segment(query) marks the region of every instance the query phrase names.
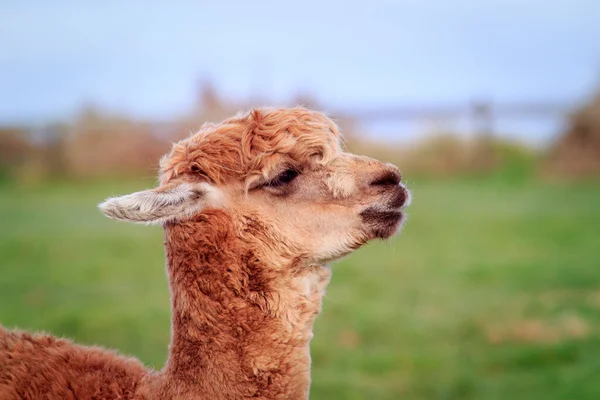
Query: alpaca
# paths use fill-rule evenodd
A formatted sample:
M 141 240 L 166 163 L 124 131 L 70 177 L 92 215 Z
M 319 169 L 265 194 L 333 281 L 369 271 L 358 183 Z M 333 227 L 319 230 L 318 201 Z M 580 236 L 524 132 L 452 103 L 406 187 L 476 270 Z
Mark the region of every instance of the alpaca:
M 168 360 L 161 371 L 147 370 L 140 362 L 100 348 L 80 346 L 46 335 L 0 329 L 0 400 L 25 399 L 308 399 L 310 380 L 310 343 L 313 323 L 321 307 L 321 301 L 331 273 L 329 263 L 348 254 L 372 239 L 389 237 L 399 230 L 410 197 L 396 166 L 342 151 L 338 127 L 323 114 L 302 108 L 264 109 L 239 114 L 218 124 L 205 124 L 197 133 L 177 143 L 161 161 L 159 187 L 107 200 L 98 207 L 109 218 L 137 223 L 160 224 L 164 228 L 167 269 L 171 293 L 172 326 Z

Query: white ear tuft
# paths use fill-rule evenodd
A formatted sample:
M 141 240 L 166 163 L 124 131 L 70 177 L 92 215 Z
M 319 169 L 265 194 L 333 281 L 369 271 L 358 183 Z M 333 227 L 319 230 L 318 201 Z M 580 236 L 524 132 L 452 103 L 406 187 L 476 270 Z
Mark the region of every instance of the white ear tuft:
M 200 183 L 194 184 L 185 183 L 181 184 L 171 184 L 118 197 L 111 197 L 99 205 L 101 212 L 109 218 L 137 223 L 156 224 L 180 220 L 195 214 L 207 206 L 218 206 L 220 202 L 219 190 L 207 183 Z

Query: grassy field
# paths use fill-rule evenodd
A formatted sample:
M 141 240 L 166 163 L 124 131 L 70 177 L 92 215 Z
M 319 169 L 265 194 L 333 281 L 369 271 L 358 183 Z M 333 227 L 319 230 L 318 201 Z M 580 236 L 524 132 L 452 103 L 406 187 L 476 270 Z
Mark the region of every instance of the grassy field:
M 325 299 L 323 313 L 317 320 L 312 348 L 312 399 L 600 399 L 600 184 L 567 185 L 473 180 L 408 182 L 415 193 L 408 223 L 402 235 L 389 242 L 373 243 L 334 265 L 334 276 Z M 94 206 L 106 196 L 124 193 L 151 185 L 151 181 L 132 183 L 56 183 L 32 188 L 0 187 L 0 322 L 6 326 L 48 331 L 86 343 L 102 344 L 139 357 L 147 364 L 160 369 L 165 359 L 169 334 L 169 310 L 160 229 L 119 223 L 104 219 Z

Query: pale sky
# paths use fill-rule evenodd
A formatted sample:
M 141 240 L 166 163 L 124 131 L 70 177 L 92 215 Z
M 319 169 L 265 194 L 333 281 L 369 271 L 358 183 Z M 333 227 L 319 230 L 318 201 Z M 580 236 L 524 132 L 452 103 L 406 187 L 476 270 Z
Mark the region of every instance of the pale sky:
M 198 81 L 211 78 L 218 89 L 231 98 L 245 98 L 254 93 L 281 102 L 300 91 L 312 93 L 329 108 L 389 106 L 395 104 L 433 104 L 460 102 L 483 97 L 501 101 L 581 101 L 600 84 L 600 0 L 381 1 L 205 1 L 54 1 L 0 0 L 0 122 L 44 120 L 70 116 L 85 102 L 145 117 L 162 118 L 184 113 L 194 101 Z

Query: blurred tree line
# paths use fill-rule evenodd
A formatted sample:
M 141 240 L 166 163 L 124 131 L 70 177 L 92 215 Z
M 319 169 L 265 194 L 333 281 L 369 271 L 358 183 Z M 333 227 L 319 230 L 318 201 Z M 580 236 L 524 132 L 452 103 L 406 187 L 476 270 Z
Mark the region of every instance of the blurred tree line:
M 0 180 L 26 183 L 49 179 L 82 179 L 133 176 L 155 176 L 159 158 L 169 150 L 172 143 L 195 131 L 206 121 L 219 121 L 255 104 L 267 103 L 260 99 L 252 99 L 244 103 L 224 101 L 209 83 L 201 87 L 196 104 L 190 112 L 167 121 L 144 121 L 109 113 L 93 107 L 83 108 L 72 121 L 52 124 L 38 129 L 23 127 L 0 127 Z M 502 173 L 514 178 L 524 178 L 536 175 L 590 176 L 600 174 L 600 94 L 574 112 L 566 124 L 567 129 L 548 149 L 540 151 L 512 142 L 487 135 L 464 139 L 452 134 L 437 133 L 409 146 L 369 141 L 366 136 L 360 134 L 360 121 L 344 115 L 332 115 L 344 133 L 346 145 L 353 152 L 370 155 L 397 164 L 406 172 L 414 175 L 443 177 L 456 175 Z M 292 103 L 320 109 L 317 101 L 309 96 L 300 94 Z

